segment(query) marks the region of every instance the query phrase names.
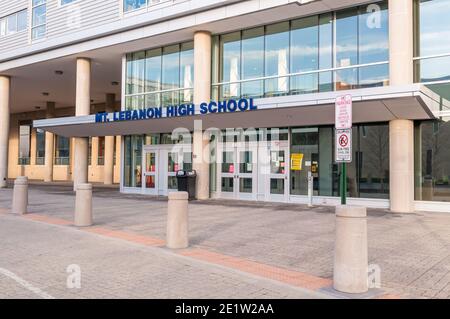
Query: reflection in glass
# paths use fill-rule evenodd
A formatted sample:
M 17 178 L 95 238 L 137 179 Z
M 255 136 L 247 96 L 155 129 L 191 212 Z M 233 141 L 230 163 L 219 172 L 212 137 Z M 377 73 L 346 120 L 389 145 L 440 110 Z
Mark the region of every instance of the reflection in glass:
M 345 67 L 358 64 L 358 20 L 357 9 L 354 8 L 346 10 L 337 12 L 336 15 L 336 67 Z
M 161 48 L 155 49 L 147 51 L 146 56 L 146 86 L 145 92 L 152 92 L 161 90 L 161 75 L 162 69 L 161 65 L 162 61 L 161 57 L 162 53 L 162 49 Z
M 243 31 L 242 34 L 242 79 L 250 79 L 264 76 L 264 27 L 260 27 Z M 242 96 L 247 97 L 257 97 L 263 95 L 263 81 L 254 81 L 250 82 L 246 82 L 242 84 Z
M 221 62 L 221 68 L 220 72 L 221 76 L 220 82 L 235 82 L 240 80 L 241 62 L 241 33 L 239 32 L 223 35 L 220 38 L 220 45 L 222 57 Z M 223 86 L 221 94 L 223 99 L 240 96 L 240 83 L 230 83 L 229 85 Z
M 289 78 L 285 77 L 289 72 L 289 22 L 283 22 L 277 24 L 266 26 L 265 53 L 265 76 L 280 76 L 274 79 L 269 79 L 265 81 L 265 92 L 266 96 L 276 96 L 286 94 L 289 88 Z
M 450 202 L 450 167 L 449 163 L 450 151 L 450 124 L 447 117 L 446 121 L 428 121 L 422 122 L 415 127 L 415 176 L 415 199 L 425 201 L 435 201 Z
M 351 68 L 349 69 L 344 69 L 336 71 L 335 70 L 336 86 L 336 90 L 344 90 L 357 89 L 358 87 L 358 69 L 356 68 Z
M 448 0 L 420 0 L 418 10 L 419 14 L 416 22 L 416 56 L 426 56 L 450 53 L 450 43 L 448 40 L 450 37 L 450 25 L 448 22 L 448 18 L 450 15 L 450 6 Z M 444 42 L 443 39 L 447 39 Z
M 358 45 L 359 53 L 359 64 L 364 64 L 382 61 L 389 61 L 389 38 L 388 19 L 387 2 L 381 2 L 361 7 L 361 12 L 359 16 L 359 41 Z
M 389 64 L 383 64 L 381 65 L 377 65 L 359 68 L 359 88 L 376 87 L 386 86 L 389 85 Z
M 178 185 L 177 178 L 176 176 L 168 176 L 168 189 L 171 190 L 176 190 L 178 189 Z
M 422 82 L 426 82 L 439 81 L 450 80 L 450 55 L 445 57 L 431 58 L 427 59 L 417 60 L 415 62 L 416 73 L 418 71 L 420 75 L 419 81 Z
M 180 54 L 179 49 L 180 51 L 179 45 L 174 45 L 167 47 L 163 48 L 162 67 L 162 89 L 167 90 L 179 88 L 180 84 Z M 166 100 L 163 93 L 163 104 L 166 105 Z

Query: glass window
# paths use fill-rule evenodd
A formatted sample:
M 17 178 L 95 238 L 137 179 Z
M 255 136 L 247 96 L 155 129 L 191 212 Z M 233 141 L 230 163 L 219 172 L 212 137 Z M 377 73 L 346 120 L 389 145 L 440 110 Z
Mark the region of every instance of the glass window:
M 142 136 L 125 136 L 124 144 L 125 146 L 124 152 L 125 156 L 124 169 L 124 187 L 136 187 L 138 188 L 142 186 L 142 148 L 143 140 Z
M 388 18 L 387 3 L 383 2 L 360 7 L 358 38 L 359 40 L 358 48 L 359 46 L 359 64 L 364 64 L 389 60 L 389 39 Z
M 289 73 L 289 22 L 277 23 L 279 24 L 270 25 L 266 27 L 265 50 L 265 76 L 279 76 L 277 78 L 265 80 L 265 92 L 266 96 L 275 96 L 287 94 L 289 90 L 289 79 L 287 76 Z
M 354 65 L 358 64 L 358 13 L 357 9 L 348 9 L 350 10 L 340 11 L 336 13 L 336 67 L 345 67 Z
M 16 32 L 17 32 L 17 16 L 18 15 L 14 14 L 7 17 L 7 34 L 12 34 Z
M 297 73 L 318 70 L 319 66 L 319 35 L 318 16 L 310 17 L 292 21 L 291 40 L 291 73 Z M 291 93 L 294 94 L 318 92 L 318 73 L 313 74 L 299 75 L 291 78 Z
M 19 124 L 19 164 L 22 165 L 29 165 L 30 163 L 30 158 L 31 130 L 31 125 L 27 123 L 28 124 Z
M 417 60 L 415 62 L 415 66 L 416 70 L 420 76 L 415 80 L 421 82 L 446 81 L 450 80 L 450 55 L 442 57 L 434 58 L 429 58 Z
M 28 12 L 27 10 L 23 10 L 17 14 L 17 29 L 18 31 L 22 31 L 27 29 L 28 21 Z
M 179 45 L 176 45 L 163 48 L 162 67 L 162 90 L 171 90 L 176 89 L 180 87 L 180 49 Z M 179 91 L 170 91 L 162 93 L 162 103 L 164 106 L 171 105 L 175 105 L 179 104 Z
M 188 89 L 181 91 L 180 99 L 180 103 L 184 104 L 185 103 L 192 103 L 193 101 L 194 74 L 194 50 L 193 43 L 192 42 L 181 45 L 180 62 L 180 81 L 181 79 L 180 87 Z
M 213 80 L 212 95 L 216 98 L 226 99 L 230 98 L 271 96 L 303 94 L 389 85 L 388 1 L 381 1 L 376 3 L 336 12 L 331 12 L 222 35 L 214 38 L 213 53 L 213 62 L 218 65 L 213 71 Z
M 36 165 L 44 165 L 45 163 L 45 131 L 44 131 L 40 129 L 36 129 Z
M 450 25 L 448 22 L 448 18 L 450 15 L 450 6 L 448 0 L 417 0 L 418 8 L 418 19 L 416 22 L 416 56 L 427 56 L 450 53 L 450 45 L 449 41 L 443 41 L 443 39 L 448 39 L 450 35 Z
M 221 77 L 220 82 L 230 82 L 230 84 L 222 87 L 221 97 L 225 99 L 233 97 L 240 97 L 240 83 L 235 82 L 240 80 L 241 66 L 241 33 L 239 32 L 229 34 L 220 36 L 220 49 L 222 56 L 220 64 L 220 71 Z
M 147 92 L 161 91 L 161 74 L 162 68 L 161 69 L 162 58 L 162 48 L 147 51 L 145 64 L 146 68 L 145 81 L 146 81 L 145 90 Z
M 124 0 L 124 10 L 125 12 L 134 10 L 142 8 L 146 6 L 147 4 L 147 0 Z
M 291 131 L 291 156 L 298 153 L 302 160 L 302 170 L 291 170 L 290 177 L 291 182 L 290 185 L 291 189 L 289 194 L 293 195 L 307 195 L 308 190 L 307 187 L 307 182 L 308 168 L 304 166 L 306 161 L 312 162 L 313 161 L 318 161 L 319 149 L 319 128 L 293 128 Z
M 61 0 L 61 5 L 63 5 L 71 3 L 75 1 L 78 1 L 76 0 Z
M 32 3 L 32 38 L 33 40 L 44 37 L 46 33 L 46 0 L 33 0 Z
M 70 139 L 66 137 L 55 135 L 55 165 L 69 165 L 70 161 Z
M 104 165 L 105 147 L 105 137 L 99 137 L 98 140 L 98 152 L 97 165 L 102 166 Z
M 418 123 L 415 127 L 415 199 L 425 201 L 435 201 L 450 202 L 450 126 L 449 118 L 444 118 L 439 121 L 429 121 Z
M 242 31 L 242 80 L 262 77 L 264 76 L 264 27 L 263 27 Z M 256 81 L 242 82 L 241 95 L 244 97 L 261 97 L 263 94 L 263 80 L 258 80 Z

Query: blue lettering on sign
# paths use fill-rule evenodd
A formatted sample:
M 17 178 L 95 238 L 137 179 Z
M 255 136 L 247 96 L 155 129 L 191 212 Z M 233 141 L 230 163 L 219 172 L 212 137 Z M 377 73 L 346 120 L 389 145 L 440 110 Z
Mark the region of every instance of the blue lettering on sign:
M 131 121 L 153 119 L 190 116 L 196 115 L 196 104 L 182 104 L 180 105 L 174 105 L 165 107 L 165 115 L 162 107 L 152 107 L 144 109 L 120 111 L 109 114 L 104 112 L 95 115 L 95 123 L 102 123 L 122 121 Z M 204 102 L 199 105 L 199 114 L 203 115 L 219 113 L 228 113 L 252 111 L 259 109 L 254 103 L 254 99 L 241 99 L 237 100 L 231 99 L 229 100 Z

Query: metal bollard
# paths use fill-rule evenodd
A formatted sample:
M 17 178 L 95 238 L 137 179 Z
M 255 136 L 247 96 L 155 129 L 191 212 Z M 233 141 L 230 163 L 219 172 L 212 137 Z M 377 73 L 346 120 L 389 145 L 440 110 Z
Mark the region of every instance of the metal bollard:
M 13 197 L 12 208 L 12 212 L 15 214 L 25 214 L 27 213 L 28 201 L 28 178 L 24 176 L 20 176 L 15 180 L 14 184 Z
M 93 225 L 92 206 L 92 184 L 78 184 L 77 186 L 75 208 L 74 225 L 78 227 L 85 227 Z
M 336 207 L 336 233 L 335 244 L 334 267 L 334 276 L 333 285 L 335 290 L 347 293 L 364 293 L 368 291 L 368 258 L 367 235 L 367 211 L 365 207 L 359 207 L 343 205 Z
M 167 234 L 167 240 L 166 244 L 168 248 L 175 249 L 183 249 L 189 247 L 188 230 L 188 199 L 189 195 L 188 192 L 173 192 L 168 195 L 169 198 L 168 203 Z

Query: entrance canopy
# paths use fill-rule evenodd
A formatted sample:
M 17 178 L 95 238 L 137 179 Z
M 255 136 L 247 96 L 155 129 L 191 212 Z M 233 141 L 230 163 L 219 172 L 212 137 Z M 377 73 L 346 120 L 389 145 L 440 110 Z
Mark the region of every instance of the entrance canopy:
M 97 123 L 95 115 L 37 120 L 33 122 L 33 126 L 62 136 L 70 137 L 111 136 L 172 132 L 175 128 L 183 128 L 194 131 L 194 120 L 202 120 L 202 129 L 215 128 L 221 129 L 230 128 L 252 128 L 329 125 L 334 124 L 334 104 L 337 97 L 342 95 L 351 94 L 353 98 L 353 123 L 385 122 L 396 119 L 409 119 L 413 120 L 426 119 L 433 119 L 439 116 L 440 112 L 450 109 L 450 104 L 428 88 L 419 84 L 405 86 L 359 89 L 348 91 L 330 92 L 278 97 L 257 99 L 254 102 L 258 110 L 242 112 L 201 115 L 198 111 L 191 116 Z

